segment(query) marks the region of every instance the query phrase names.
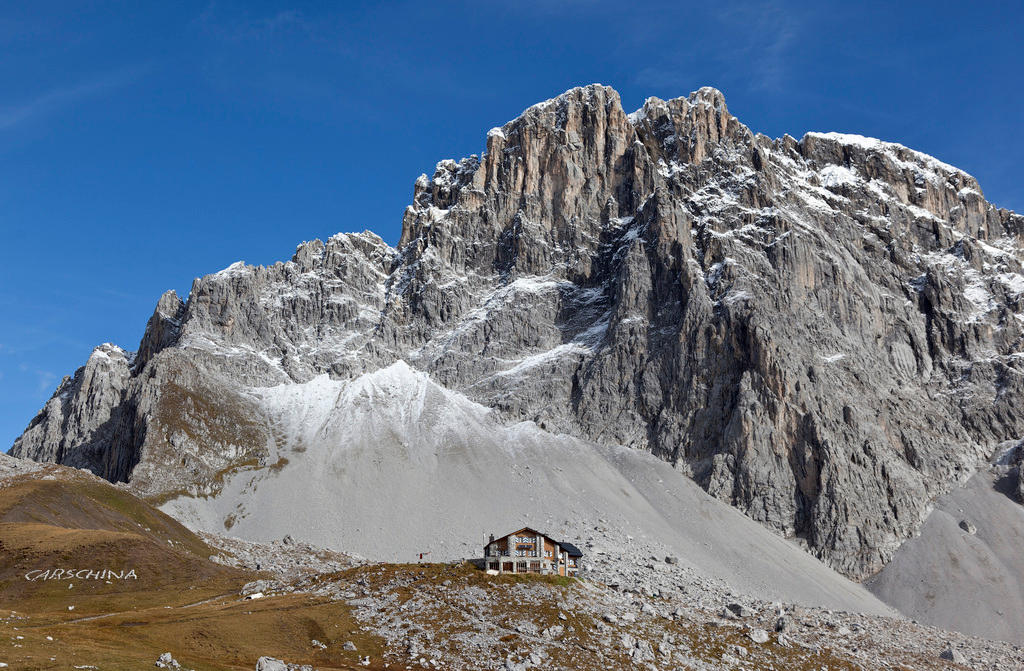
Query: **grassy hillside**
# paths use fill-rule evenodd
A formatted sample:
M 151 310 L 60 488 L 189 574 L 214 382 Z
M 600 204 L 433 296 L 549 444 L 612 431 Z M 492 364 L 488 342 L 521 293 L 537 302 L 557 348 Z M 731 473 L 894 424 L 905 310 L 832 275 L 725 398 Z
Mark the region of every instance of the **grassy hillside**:
M 46 472 L 17 477 L 0 484 L 0 661 L 15 669 L 67 669 L 73 666 L 109 670 L 151 668 L 161 652 L 170 651 L 185 667 L 203 671 L 253 668 L 258 657 L 268 655 L 325 669 L 367 668 L 357 665 L 359 653 L 380 659 L 380 643 L 358 630 L 345 604 L 305 595 L 283 595 L 253 601 L 243 600 L 239 593 L 243 584 L 266 575 L 209 561 L 212 554 L 220 554 L 181 524 L 125 491 L 86 474 L 52 466 Z M 134 570 L 134 578 L 95 579 L 104 569 L 124 575 Z M 343 642 L 356 641 L 359 652 L 344 651 Z M 326 651 L 310 645 L 313 638 L 328 644 Z M 66 572 L 55 579 L 43 579 L 60 568 Z

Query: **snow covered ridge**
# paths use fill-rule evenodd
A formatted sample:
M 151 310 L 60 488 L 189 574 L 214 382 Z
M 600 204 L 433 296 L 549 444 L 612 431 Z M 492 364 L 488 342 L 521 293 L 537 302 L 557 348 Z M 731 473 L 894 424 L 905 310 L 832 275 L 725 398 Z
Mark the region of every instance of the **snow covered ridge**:
M 520 116 L 523 116 L 531 112 L 541 112 L 565 103 L 568 97 L 574 95 L 579 95 L 588 96 L 596 89 L 603 89 L 614 94 L 617 98 L 618 94 L 614 90 L 609 87 L 599 83 L 593 83 L 586 86 L 578 87 L 572 87 L 559 95 L 549 99 L 532 105 L 525 110 Z
M 304 260 L 308 260 L 311 256 L 322 259 L 327 253 L 350 250 L 358 246 L 384 247 L 393 255 L 397 251 L 385 243 L 379 235 L 369 230 L 358 232 L 340 232 L 330 236 L 325 242 L 318 239 L 304 241 L 297 245 L 295 252 L 289 261 L 278 261 L 275 265 L 299 264 Z M 242 260 L 237 260 L 221 270 L 204 276 L 198 279 L 216 278 L 221 280 L 241 277 L 254 270 L 273 266 L 251 265 Z M 421 179 L 427 180 L 426 176 L 422 174 Z
M 833 132 L 807 132 L 804 137 L 819 138 L 834 141 L 843 145 L 856 147 L 868 151 L 886 154 L 897 161 L 899 155 L 909 155 L 925 166 L 948 174 L 958 173 L 973 179 L 970 174 L 956 167 L 941 161 L 930 155 L 909 148 L 901 144 L 853 134 Z
M 123 359 L 129 367 L 133 365 L 136 356 L 136 352 L 128 351 L 117 345 L 108 342 L 100 345 L 94 348 L 90 355 L 90 361 L 96 361 L 118 359 Z
M 226 278 L 234 276 L 244 271 L 246 267 L 246 265 L 244 261 L 239 260 L 230 264 L 230 265 L 220 271 L 213 273 L 214 277 Z

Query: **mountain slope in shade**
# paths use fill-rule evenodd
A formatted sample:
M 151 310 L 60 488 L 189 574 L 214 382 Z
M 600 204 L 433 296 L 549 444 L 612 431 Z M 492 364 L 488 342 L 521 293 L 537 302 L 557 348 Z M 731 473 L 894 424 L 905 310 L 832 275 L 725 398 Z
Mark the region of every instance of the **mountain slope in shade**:
M 308 382 L 322 375 L 347 381 L 402 361 L 513 423 L 528 420 L 549 432 L 652 453 L 770 529 L 804 543 L 811 552 L 850 577 L 863 578 L 879 570 L 920 526 L 934 499 L 968 478 L 1002 442 L 1024 436 L 1024 277 L 1020 263 L 1024 217 L 989 205 L 972 176 L 898 144 L 829 132 L 771 139 L 751 131 L 730 113 L 720 92 L 707 88 L 671 101 L 652 99 L 628 116 L 612 89 L 592 84 L 539 104 L 489 134 L 484 155 L 439 163 L 432 177 L 417 179 L 397 249 L 368 232 L 301 244 L 290 261 L 260 268 L 239 263 L 195 282 L 186 303 L 171 292 L 161 298 L 137 353 L 103 345 L 60 388 L 14 445 L 14 454 L 86 467 L 112 480 L 127 480 L 157 500 L 217 494 L 238 468 L 280 466 L 273 452 L 278 427 L 253 389 Z

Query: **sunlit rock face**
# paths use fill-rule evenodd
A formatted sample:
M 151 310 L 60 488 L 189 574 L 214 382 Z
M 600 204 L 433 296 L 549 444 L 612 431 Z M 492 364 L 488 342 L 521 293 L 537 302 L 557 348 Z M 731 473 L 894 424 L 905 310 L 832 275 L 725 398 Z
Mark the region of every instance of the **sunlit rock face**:
M 799 537 L 809 550 L 846 575 L 860 579 L 879 569 L 917 528 L 935 497 L 967 478 L 1004 441 L 1024 436 L 1024 277 L 1020 263 L 1024 218 L 988 204 L 972 176 L 900 145 L 834 132 L 773 139 L 752 132 L 729 113 L 722 94 L 710 87 L 668 102 L 652 98 L 627 115 L 614 89 L 592 84 L 531 107 L 518 118 L 489 132 L 483 156 L 439 162 L 433 176 L 417 179 L 397 249 L 368 232 L 301 244 L 290 261 L 267 267 L 239 264 L 195 281 L 186 303 L 165 294 L 151 319 L 137 356 L 101 345 L 82 369 L 65 381 L 14 446 L 14 455 L 84 466 L 112 480 L 128 480 L 153 497 L 216 493 L 225 473 L 244 465 L 270 467 L 275 428 L 255 388 L 306 382 L 324 373 L 337 380 L 354 379 L 400 361 L 493 411 L 507 423 L 529 419 L 548 432 L 644 450 L 671 462 L 711 493 L 783 535 Z

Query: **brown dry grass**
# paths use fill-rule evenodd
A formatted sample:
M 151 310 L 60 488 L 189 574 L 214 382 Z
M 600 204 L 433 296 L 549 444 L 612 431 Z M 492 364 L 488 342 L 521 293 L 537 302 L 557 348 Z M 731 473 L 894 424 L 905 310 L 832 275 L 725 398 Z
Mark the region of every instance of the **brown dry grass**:
M 266 429 L 254 408 L 244 402 L 240 396 L 227 397 L 222 393 L 204 393 L 181 386 L 173 382 L 167 382 L 161 389 L 161 401 L 157 410 L 157 423 L 170 432 L 181 432 L 198 444 L 216 443 L 222 445 L 264 445 Z M 202 426 L 202 433 L 196 432 Z
M 65 612 L 62 621 L 33 613 L 34 603 L 22 604 L 29 608 L 17 611 L 28 619 L 0 621 L 0 659 L 19 669 L 66 669 L 72 666 L 93 665 L 105 671 L 151 668 L 160 654 L 168 650 L 183 666 L 197 671 L 252 670 L 259 656 L 269 655 L 295 663 L 313 664 L 317 669 L 381 669 L 382 643 L 361 631 L 345 605 L 303 595 L 289 595 L 244 602 L 235 594 L 197 605 L 182 604 L 167 608 L 169 602 L 180 601 L 180 595 L 172 591 L 149 593 L 150 605 L 132 610 L 118 611 L 99 619 L 77 621 Z M 374 662 L 368 667 L 358 665 L 359 655 L 369 655 Z M 354 652 L 344 651 L 341 645 L 352 640 L 359 649 Z M 312 647 L 312 638 L 328 645 L 326 651 Z
M 169 651 L 186 667 L 200 671 L 252 669 L 259 656 L 268 655 L 325 669 L 358 669 L 358 654 L 378 660 L 368 668 L 380 668 L 381 642 L 359 630 L 346 605 L 297 594 L 243 602 L 238 594 L 240 587 L 258 575 L 210 562 L 211 549 L 189 530 L 143 501 L 101 481 L 64 469 L 54 469 L 58 479 L 20 478 L 0 490 L 0 660 L 13 669 L 61 669 L 92 665 L 104 671 L 151 668 L 161 652 Z M 138 579 L 105 581 L 93 579 L 25 580 L 26 571 L 58 568 L 135 570 Z M 349 639 L 358 645 L 358 652 L 343 651 L 341 645 Z M 314 638 L 328 644 L 326 652 L 314 648 L 310 642 Z
M 95 478 L 60 468 L 61 478 L 53 480 L 21 478 L 0 490 L 0 522 L 17 523 L 37 523 L 72 529 L 89 529 L 121 531 L 144 536 L 163 542 L 170 540 L 197 554 L 209 554 L 207 546 L 180 523 L 128 493 Z

